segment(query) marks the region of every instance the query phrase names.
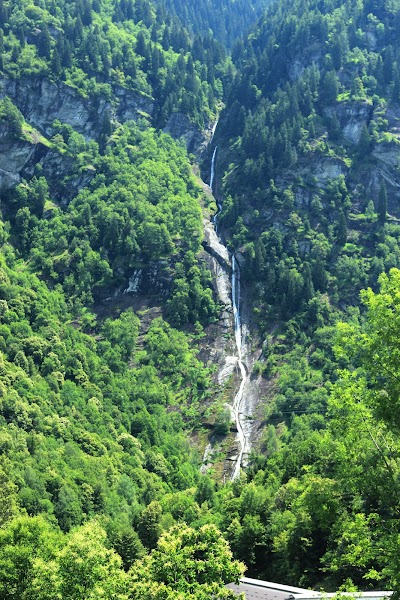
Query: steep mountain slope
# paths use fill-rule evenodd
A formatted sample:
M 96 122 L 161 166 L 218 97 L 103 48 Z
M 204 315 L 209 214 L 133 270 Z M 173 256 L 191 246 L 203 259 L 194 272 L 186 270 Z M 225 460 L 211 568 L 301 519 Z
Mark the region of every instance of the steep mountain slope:
M 398 416 L 396 393 L 389 392 L 399 367 L 390 371 L 383 365 L 377 379 L 369 378 L 372 363 L 381 364 L 380 351 L 366 359 L 363 350 L 369 330 L 348 345 L 344 334 L 338 343 L 337 320 L 351 321 L 356 331 L 365 319 L 358 292 L 368 284 L 377 290 L 380 273 L 400 266 L 399 193 L 399 29 L 400 6 L 399 2 L 280 2 L 272 6 L 245 42 L 235 49 L 236 76 L 214 140 L 218 147 L 218 192 L 223 199 L 222 230 L 240 263 L 253 319 L 253 332 L 259 336 L 260 360 L 255 364 L 254 377 L 266 382 L 265 398 L 255 415 L 265 427 L 247 484 L 242 487 L 243 511 L 246 494 L 254 495 L 250 518 L 239 510 L 237 526 L 229 531 L 232 544 L 256 571 L 270 579 L 285 577 L 304 585 L 338 586 L 349 577 L 358 586 L 397 584 L 398 563 L 388 566 L 393 548 L 397 548 L 399 492 L 399 436 L 383 406 Z M 390 285 L 381 280 L 391 306 L 390 294 L 395 294 L 397 275 L 393 272 Z M 367 383 L 357 383 L 355 367 L 365 374 Z M 369 307 L 385 302 L 383 293 L 376 302 L 366 295 Z M 246 544 L 247 535 L 257 542 Z M 384 551 L 376 549 L 380 539 Z
M 398 218 L 399 2 L 286 0 L 276 2 L 233 53 L 234 64 L 214 38 L 192 35 L 180 22 L 200 28 L 187 5 L 180 21 L 158 3 L 102 0 L 14 2 L 0 2 L 1 35 L 0 166 L 1 190 L 0 267 L 0 598 L 20 600 L 179 598 L 230 597 L 221 584 L 242 572 L 215 526 L 219 526 L 237 558 L 245 561 L 253 576 L 335 590 L 340 584 L 399 589 L 399 398 L 398 327 L 399 270 L 380 278 L 381 293 L 367 292 L 360 307 L 358 291 L 370 282 L 377 289 L 379 274 L 400 263 Z M 234 434 L 224 402 L 234 390 L 234 377 L 218 386 L 213 383 L 215 357 L 203 332 L 207 326 L 226 348 L 228 311 L 220 311 L 202 249 L 202 202 L 209 213 L 213 200 L 201 195 L 185 151 L 162 128 L 197 150 L 223 98 L 227 105 L 217 130 L 217 193 L 224 204 L 219 223 L 241 269 L 246 308 L 253 325 L 247 348 L 260 357 L 249 377 L 265 396 L 255 415 L 260 439 L 245 475 L 222 486 L 218 472 L 200 477 L 200 456 L 188 439 L 206 439 L 202 421 L 221 432 L 220 463 Z M 253 5 L 231 2 L 232 15 Z M 219 399 L 217 421 L 211 403 Z M 210 360 L 207 369 L 197 356 Z
M 225 224 L 232 228 L 234 247 L 248 243 L 248 276 L 261 271 L 261 277 L 256 277 L 264 287 L 265 301 L 291 313 L 302 301 L 302 284 L 309 286 L 309 270 L 314 288 L 324 292 L 327 288 L 327 271 L 335 278 L 331 283 L 343 300 L 356 298 L 353 282 L 342 276 L 344 256 L 351 254 L 351 246 L 346 246 L 348 229 L 352 230 L 347 241 L 360 235 L 360 230 L 379 215 L 377 228 L 385 222 L 384 192 L 381 188 L 386 188 L 389 214 L 397 215 L 399 190 L 397 168 L 399 79 L 398 64 L 398 21 L 396 7 L 392 3 L 375 9 L 367 4 L 339 3 L 335 9 L 328 3 L 282 4 L 270 13 L 250 39 L 249 47 L 238 49 L 239 74 L 230 94 L 231 103 L 225 114 L 226 126 L 221 128 L 224 136 L 229 137 L 231 149 L 224 162 L 230 165 L 224 185 L 224 194 L 233 196 L 224 206 Z M 372 260 L 374 241 L 363 238 L 360 242 L 370 260 L 359 265 L 361 284 L 365 284 L 370 273 L 373 281 L 385 265 Z M 274 246 L 282 242 L 288 261 L 279 249 L 275 265 L 266 257 Z M 316 237 L 328 246 L 328 255 L 315 255 Z M 274 231 L 275 241 L 269 234 L 259 235 L 264 231 L 270 231 L 272 223 L 280 223 L 279 232 Z
M 399 237 L 398 212 L 400 189 L 398 166 L 399 73 L 398 68 L 398 7 L 394 2 L 377 6 L 366 3 L 281 3 L 269 12 L 250 37 L 248 47 L 239 47 L 237 54 L 238 73 L 231 90 L 229 106 L 223 114 L 218 134 L 225 147 L 220 149 L 220 192 L 224 197 L 222 220 L 232 247 L 238 251 L 247 283 L 253 291 L 254 314 L 259 328 L 267 335 L 273 325 L 296 318 L 289 337 L 296 337 L 299 327 L 310 324 L 309 307 L 324 313 L 328 297 L 331 312 L 358 304 L 359 290 L 367 285 L 376 286 L 379 273 L 399 264 L 398 241 Z M 269 370 L 268 349 L 264 367 Z
M 180 23 L 146 0 L 142 2 L 79 2 L 45 2 L 39 7 L 22 2 L 1 2 L 2 33 L 0 43 L 1 62 L 0 67 L 4 74 L 7 95 L 11 95 L 22 111 L 29 101 L 23 86 L 31 88 L 32 82 L 40 77 L 58 83 L 65 82 L 71 92 L 76 89 L 83 98 L 90 100 L 92 119 L 112 118 L 114 108 L 123 102 L 124 89 L 136 93 L 125 99 L 131 110 L 131 119 L 140 109 L 152 115 L 157 125 L 164 125 L 172 112 L 181 112 L 201 127 L 207 124 L 223 92 L 224 60 L 223 51 L 217 43 L 209 38 L 204 45 L 201 39 L 192 40 Z M 57 93 L 51 86 L 41 91 L 46 103 L 46 93 Z M 20 88 L 13 92 L 9 79 L 17 81 Z M 131 104 L 135 96 L 138 106 Z
M 207 478 L 204 492 L 197 493 L 200 457 L 188 441 L 189 432 L 200 425 L 199 404 L 210 396 L 211 374 L 196 358 L 203 326 L 215 320 L 219 311 L 211 288 L 211 276 L 200 255 L 202 234 L 200 195 L 184 147 L 159 130 L 164 127 L 196 150 L 223 94 L 223 80 L 229 81 L 230 64 L 216 42 L 193 41 L 175 18 L 165 19 L 153 3 L 1 2 L 0 180 L 1 186 L 1 399 L 0 598 L 64 598 L 76 585 L 76 597 L 128 598 L 126 572 L 137 559 L 154 547 L 162 531 L 181 521 L 200 519 L 202 502 L 214 494 L 214 486 Z M 88 562 L 89 577 L 64 572 L 66 552 L 87 542 L 85 554 L 104 566 L 103 576 Z M 212 579 L 213 590 L 242 570 L 234 565 Z M 213 529 L 204 532 L 226 553 L 226 544 Z M 135 290 L 145 298 L 138 316 L 133 312 Z M 40 566 L 54 559 L 50 580 Z M 94 519 L 99 521 L 69 535 L 68 531 Z M 186 328 L 186 333 L 176 330 L 162 316 Z M 150 598 L 158 583 L 148 580 Z M 200 64 L 195 53 L 200 50 L 207 64 Z
M 231 48 L 239 38 L 246 34 L 248 30 L 256 21 L 271 0 L 203 0 L 193 3 L 189 3 L 182 0 L 165 0 L 165 5 L 172 13 L 172 10 L 189 29 L 198 34 L 208 35 L 211 32 L 216 39 L 226 47 Z

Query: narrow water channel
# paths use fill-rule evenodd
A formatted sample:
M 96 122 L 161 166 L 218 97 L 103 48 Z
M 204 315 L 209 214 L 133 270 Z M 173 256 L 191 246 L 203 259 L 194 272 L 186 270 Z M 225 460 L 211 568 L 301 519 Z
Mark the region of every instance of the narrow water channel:
M 241 316 L 241 302 L 240 271 L 234 254 L 230 255 L 231 269 L 231 298 L 233 310 L 234 334 L 237 352 L 237 363 L 241 376 L 241 380 L 239 388 L 234 398 L 232 406 L 234 412 L 236 425 L 238 433 L 237 439 L 238 443 L 238 453 L 232 473 L 231 480 L 236 479 L 240 474 L 241 465 L 246 443 L 245 436 L 240 418 L 241 405 L 247 376 L 246 368 L 243 360 L 243 346 Z M 213 225 L 218 238 L 219 243 L 227 249 L 218 231 L 218 217 L 222 207 L 220 201 L 216 198 L 217 205 L 218 209 L 213 220 Z M 217 151 L 216 146 L 212 156 L 210 178 L 210 188 L 213 193 L 214 186 Z

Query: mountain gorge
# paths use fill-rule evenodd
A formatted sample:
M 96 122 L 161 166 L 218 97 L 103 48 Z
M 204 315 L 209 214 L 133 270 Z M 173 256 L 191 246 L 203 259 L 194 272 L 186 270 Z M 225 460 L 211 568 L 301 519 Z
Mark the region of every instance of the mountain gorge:
M 399 409 L 398 314 L 400 282 L 399 220 L 400 4 L 397 0 L 301 0 L 197 2 L 110 0 L 0 0 L 0 247 L 0 599 L 199 599 L 235 597 L 223 585 L 240 577 L 246 563 L 249 575 L 283 583 L 334 589 L 399 589 Z M 245 372 L 244 400 L 236 411 L 247 436 L 242 473 L 229 482 L 239 450 L 232 404 L 240 382 L 239 368 Z M 235 348 L 230 279 L 234 261 L 240 269 L 243 355 Z M 229 251 L 218 249 L 212 220 L 219 204 L 218 233 Z M 208 181 L 212 156 L 214 179 L 210 188 L 200 180 Z

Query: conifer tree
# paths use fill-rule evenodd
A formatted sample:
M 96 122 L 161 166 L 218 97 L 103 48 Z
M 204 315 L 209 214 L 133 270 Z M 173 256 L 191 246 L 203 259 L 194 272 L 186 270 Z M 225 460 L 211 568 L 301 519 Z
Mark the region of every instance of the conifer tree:
M 382 181 L 380 187 L 378 199 L 378 205 L 377 209 L 378 215 L 378 222 L 380 225 L 384 225 L 387 215 L 387 190 L 386 185 L 384 181 Z
M 348 230 L 347 227 L 347 222 L 346 217 L 343 211 L 341 210 L 340 209 L 337 230 L 336 239 L 338 246 L 342 246 L 346 243 Z
M 303 293 L 302 295 L 305 302 L 307 302 L 313 297 L 315 293 L 312 278 L 310 266 L 307 262 L 304 269 L 303 280 L 304 281 L 303 288 Z
M 338 94 L 339 85 L 337 76 L 335 71 L 333 70 L 327 72 L 324 77 L 322 83 L 321 87 L 320 98 L 323 102 L 330 103 L 335 102 Z
M 42 31 L 39 40 L 38 47 L 38 51 L 39 55 L 47 59 L 50 59 L 51 49 L 51 39 L 48 28 L 47 24 L 43 24 Z
M 369 154 L 371 147 L 371 137 L 367 125 L 363 123 L 357 149 L 359 157 L 362 158 Z
M 53 51 L 52 55 L 51 64 L 51 69 L 53 73 L 57 76 L 59 76 L 60 75 L 62 70 L 60 57 L 56 46 Z

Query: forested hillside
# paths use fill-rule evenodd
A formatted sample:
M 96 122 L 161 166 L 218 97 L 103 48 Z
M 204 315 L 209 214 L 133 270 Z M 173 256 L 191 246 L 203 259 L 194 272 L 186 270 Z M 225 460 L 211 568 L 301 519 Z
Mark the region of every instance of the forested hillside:
M 276 0 L 256 23 L 263 2 L 151 2 L 147 0 L 0 0 L 0 598 L 6 600 L 118 599 L 201 600 L 233 597 L 223 584 L 238 578 L 247 564 L 248 574 L 284 583 L 336 590 L 341 586 L 400 591 L 399 338 L 400 257 L 399 244 L 400 1 Z M 211 348 L 216 336 L 233 337 L 221 326 L 223 307 L 216 294 L 203 241 L 203 221 L 214 205 L 195 180 L 187 150 L 200 156 L 220 112 L 219 124 L 203 165 L 208 175 L 210 154 L 218 144 L 215 190 L 223 206 L 218 224 L 240 267 L 243 302 L 249 315 L 251 352 L 259 358 L 250 377 L 261 396 L 257 415 L 244 415 L 260 425 L 247 469 L 234 482 L 223 482 L 218 469 L 235 434 L 227 401 L 235 391 L 235 375 L 219 386 L 213 359 L 204 365 L 199 357 L 218 357 L 222 347 Z M 221 438 L 221 453 L 206 476 L 199 473 L 208 430 Z M 250 22 L 253 26 L 245 41 L 238 40 Z
M 262 351 L 253 373 L 266 382 L 263 414 L 266 426 L 241 494 L 252 494 L 253 506 L 230 531 L 233 546 L 241 535 L 252 541 L 243 554 L 253 569 L 268 579 L 291 580 L 301 584 L 337 587 L 347 579 L 361 587 L 391 585 L 398 590 L 398 556 L 399 454 L 397 395 L 395 388 L 399 369 L 394 329 L 397 317 L 398 271 L 394 270 L 388 278 L 379 275 L 399 265 L 399 136 L 399 28 L 400 6 L 399 2 L 282 2 L 272 5 L 244 43 L 238 43 L 233 53 L 237 71 L 214 141 L 218 144 L 219 194 L 223 198 L 222 227 L 227 240 L 242 266 L 242 273 Z M 360 301 L 360 291 L 369 285 L 373 289 L 362 296 L 369 309 L 368 318 Z
M 98 2 L 56 2 L 48 1 L 35 5 L 25 1 L 7 2 L 2 0 L 0 20 L 2 24 L 2 34 L 0 42 L 0 68 L 5 76 L 17 81 L 27 77 L 48 77 L 53 81 L 64 81 L 84 97 L 90 97 L 93 112 L 100 107 L 101 102 L 115 100 L 116 87 L 136 91 L 139 98 L 156 102 L 152 112 L 156 125 L 164 125 L 173 111 L 180 111 L 203 128 L 215 110 L 215 103 L 222 98 L 226 56 L 221 46 L 208 36 L 192 38 L 176 18 L 166 13 L 162 7 L 145 0 L 135 3 L 131 0 L 114 3 L 106 0 Z M 99 123 L 98 134 L 102 129 Z
M 230 48 L 237 42 L 238 38 L 244 36 L 270 2 L 270 0 L 202 0 L 192 3 L 181 0 L 165 0 L 165 6 L 179 16 L 181 22 L 188 26 L 191 31 L 198 34 L 211 34 L 226 47 Z
M 1 452 L 0 535 L 0 597 L 5 599 L 140 598 L 232 597 L 220 586 L 237 578 L 243 570 L 207 514 L 207 500 L 215 493 L 212 481 L 200 477 L 198 451 L 189 441 L 189 432 L 200 425 L 200 403 L 210 396 L 211 372 L 196 359 L 203 326 L 215 320 L 219 310 L 210 285 L 211 276 L 200 254 L 202 235 L 200 195 L 184 147 L 159 129 L 163 126 L 176 136 L 185 135 L 197 148 L 203 128 L 209 127 L 230 77 L 231 63 L 217 41 L 190 36 L 178 19 L 152 2 L 59 2 L 1 2 L 1 90 L 0 111 L 1 227 L 0 440 Z M 150 307 L 135 315 L 130 291 L 140 286 L 150 298 Z M 179 552 L 203 558 L 191 575 Z M 158 565 L 176 551 L 172 580 L 167 564 L 162 572 Z M 196 530 L 179 525 L 157 543 L 162 533 L 183 522 L 194 523 Z M 186 334 L 173 325 L 186 326 Z M 179 562 L 183 573 L 176 578 Z
M 222 134 L 230 139 L 230 149 L 224 161 L 229 164 L 223 193 L 228 196 L 224 205 L 225 224 L 232 230 L 232 246 L 244 248 L 247 257 L 246 272 L 260 283 L 261 313 L 290 315 L 317 291 L 323 293 L 327 290 L 342 302 L 354 304 L 360 288 L 370 282 L 375 285 L 380 272 L 397 264 L 396 251 L 399 186 L 397 170 L 399 100 L 398 17 L 394 3 L 373 4 L 363 3 L 281 3 L 269 12 L 246 46 L 240 43 L 236 50 L 238 72 L 231 93 Z

